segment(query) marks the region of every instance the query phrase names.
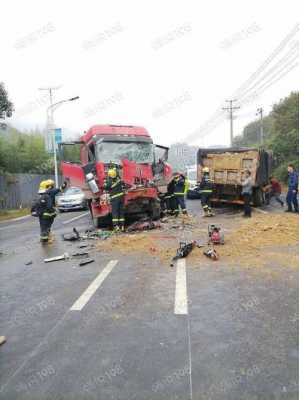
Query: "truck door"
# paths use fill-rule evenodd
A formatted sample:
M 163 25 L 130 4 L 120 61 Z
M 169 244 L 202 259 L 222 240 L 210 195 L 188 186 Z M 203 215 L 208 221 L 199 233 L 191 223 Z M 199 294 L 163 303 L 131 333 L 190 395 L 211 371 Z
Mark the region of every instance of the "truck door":
M 164 146 L 159 145 L 155 145 L 154 154 L 154 159 L 153 172 L 155 179 L 159 186 L 162 185 L 162 186 L 167 185 L 167 183 L 171 180 L 172 172 L 171 166 L 167 163 L 168 157 L 168 152 L 169 148 Z
M 59 153 L 61 172 L 65 180 L 69 181 L 71 186 L 79 187 L 83 190 L 87 190 L 89 189 L 87 185 L 85 177 L 87 173 L 92 171 L 95 165 L 92 153 L 89 150 L 85 143 L 79 141 L 77 142 L 64 142 L 60 143 L 59 148 Z

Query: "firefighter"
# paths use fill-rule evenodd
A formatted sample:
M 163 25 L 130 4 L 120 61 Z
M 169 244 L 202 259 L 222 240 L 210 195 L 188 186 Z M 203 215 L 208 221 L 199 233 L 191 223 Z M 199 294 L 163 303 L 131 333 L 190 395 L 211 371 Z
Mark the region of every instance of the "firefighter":
M 211 199 L 213 191 L 213 183 L 211 179 L 210 178 L 210 172 L 208 167 L 204 167 L 202 170 L 203 174 L 202 179 L 200 185 L 200 190 L 201 202 L 205 217 L 212 217 L 213 215 L 211 207 Z
M 40 182 L 39 192 L 38 192 L 40 196 L 37 203 L 33 206 L 31 212 L 36 214 L 39 218 L 40 230 L 40 242 L 45 243 L 51 242 L 53 238 L 51 234 L 51 228 L 53 223 L 56 216 L 55 203 L 55 196 L 66 188 L 67 184 L 65 181 L 60 188 L 56 188 L 53 180 L 50 179 Z
M 108 178 L 104 184 L 104 189 L 108 191 L 110 196 L 111 209 L 112 213 L 112 219 L 113 227 L 115 231 L 124 231 L 125 220 L 124 215 L 124 194 L 123 183 L 120 178 L 118 172 L 116 168 L 109 168 L 108 173 Z
M 175 173 L 173 178 L 174 184 L 174 197 L 176 206 L 175 213 L 176 217 L 179 214 L 180 208 L 183 214 L 187 214 L 187 212 L 185 202 L 185 195 L 188 189 L 188 182 L 184 175 L 181 173 Z
M 174 180 L 172 179 L 167 186 L 167 192 L 165 198 L 167 214 L 172 215 L 174 215 L 177 207 L 176 206 L 176 200 L 174 194 Z

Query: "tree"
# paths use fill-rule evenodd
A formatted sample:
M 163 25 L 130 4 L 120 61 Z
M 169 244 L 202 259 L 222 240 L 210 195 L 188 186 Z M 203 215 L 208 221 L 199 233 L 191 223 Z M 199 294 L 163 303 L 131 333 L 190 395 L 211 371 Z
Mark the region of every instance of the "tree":
M 9 100 L 7 91 L 6 90 L 3 83 L 0 82 L 0 119 L 4 119 L 8 117 L 11 117 L 14 110 L 14 108 L 13 103 Z

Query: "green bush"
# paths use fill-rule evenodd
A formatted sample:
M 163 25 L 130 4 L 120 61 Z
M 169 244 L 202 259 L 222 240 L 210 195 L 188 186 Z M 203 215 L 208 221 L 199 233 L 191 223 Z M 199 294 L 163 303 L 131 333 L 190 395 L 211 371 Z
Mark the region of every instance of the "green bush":
M 287 183 L 288 177 L 288 173 L 287 168 L 289 164 L 295 165 L 294 166 L 297 171 L 299 171 L 299 159 L 295 159 L 297 160 L 288 161 L 284 162 L 277 167 L 273 172 L 273 175 L 282 182 Z

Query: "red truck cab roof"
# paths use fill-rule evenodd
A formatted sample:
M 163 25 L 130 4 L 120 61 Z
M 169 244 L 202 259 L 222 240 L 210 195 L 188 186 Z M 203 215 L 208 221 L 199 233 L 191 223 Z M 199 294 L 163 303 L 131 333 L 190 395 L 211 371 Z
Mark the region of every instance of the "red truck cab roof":
M 117 125 L 94 125 L 86 131 L 80 139 L 86 143 L 90 141 L 94 136 L 103 136 L 114 135 L 128 137 L 132 136 L 136 136 L 150 138 L 150 136 L 148 132 L 145 128 L 137 126 Z

